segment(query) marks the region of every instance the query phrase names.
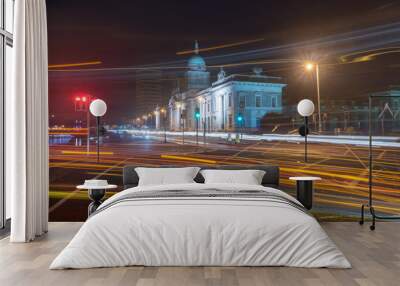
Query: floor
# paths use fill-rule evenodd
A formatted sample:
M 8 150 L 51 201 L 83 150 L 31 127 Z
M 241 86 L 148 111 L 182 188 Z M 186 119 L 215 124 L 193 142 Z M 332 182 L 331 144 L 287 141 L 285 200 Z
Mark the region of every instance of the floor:
M 64 222 L 50 223 L 50 230 L 47 235 L 29 244 L 9 244 L 8 238 L 0 240 L 0 285 L 5 286 L 27 285 L 32 286 L 41 285 L 66 285 L 70 286 L 77 285 L 83 286 L 94 285 L 129 285 L 144 286 L 165 285 L 169 286 L 190 285 L 224 285 L 231 286 L 240 285 L 244 286 L 279 285 L 363 285 L 382 285 L 386 286 L 395 285 L 400 285 L 400 223 L 392 222 L 381 222 L 377 224 L 377 229 L 373 232 L 369 230 L 368 225 L 361 226 L 353 222 L 338 222 L 322 223 L 324 228 L 351 262 L 354 268 L 348 270 L 332 269 L 310 269 L 279 267 L 134 267 L 80 270 L 48 270 L 48 266 L 52 260 L 68 242 L 80 227 L 81 223 Z

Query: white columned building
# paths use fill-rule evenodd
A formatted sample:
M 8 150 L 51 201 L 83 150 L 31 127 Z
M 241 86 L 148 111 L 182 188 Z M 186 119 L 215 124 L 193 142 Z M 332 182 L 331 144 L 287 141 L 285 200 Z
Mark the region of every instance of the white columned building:
M 248 130 L 256 130 L 260 128 L 261 122 L 263 117 L 270 113 L 282 113 L 282 104 L 283 88 L 287 85 L 283 83 L 281 78 L 262 75 L 262 68 L 253 68 L 253 74 L 237 74 L 227 75 L 223 69 L 219 72 L 217 81 L 210 84 L 210 75 L 206 68 L 206 64 L 202 57 L 198 54 L 198 46 L 196 41 L 195 48 L 195 55 L 190 58 L 188 62 L 188 70 L 186 73 L 186 85 L 184 90 L 177 89 L 173 93 L 169 101 L 170 129 L 175 131 L 184 129 L 192 131 L 196 129 L 196 121 L 195 114 L 198 109 L 200 113 L 199 124 L 200 129 L 206 128 L 207 132 L 226 131 L 235 131 L 245 127 Z

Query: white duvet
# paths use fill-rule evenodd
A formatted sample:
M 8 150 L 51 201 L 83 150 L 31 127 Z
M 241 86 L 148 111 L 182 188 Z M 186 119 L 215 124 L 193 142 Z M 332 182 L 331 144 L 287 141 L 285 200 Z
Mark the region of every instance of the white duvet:
M 135 265 L 156 266 L 280 266 L 350 268 L 350 264 L 344 256 L 313 217 L 289 205 L 255 199 L 219 198 L 194 198 L 181 199 L 177 198 L 158 198 L 136 201 L 125 201 L 111 206 L 88 219 L 72 240 L 51 264 L 49 269 L 107 267 Z M 223 190 L 233 190 L 256 189 L 284 196 L 294 201 L 292 197 L 276 189 L 259 186 L 222 184 L 182 184 L 131 188 L 115 195 L 102 204 L 100 208 L 131 192 L 177 190 L 202 190 L 212 188 Z

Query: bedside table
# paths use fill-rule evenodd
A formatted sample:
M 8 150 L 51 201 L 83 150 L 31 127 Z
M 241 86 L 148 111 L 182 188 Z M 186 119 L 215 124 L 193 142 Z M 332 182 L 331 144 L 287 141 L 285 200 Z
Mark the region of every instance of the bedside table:
M 307 177 L 303 176 L 305 177 L 291 177 L 288 179 L 296 181 L 297 185 L 297 200 L 303 204 L 305 208 L 309 210 L 312 208 L 313 204 L 313 182 L 317 180 L 321 180 L 321 178 L 319 177 Z
M 91 202 L 88 207 L 88 217 L 94 212 L 95 212 L 97 208 L 101 205 L 102 201 L 101 201 L 105 195 L 107 189 L 113 189 L 117 188 L 117 185 L 110 185 L 95 187 L 97 186 L 80 185 L 75 188 L 80 189 L 87 189 L 88 191 L 88 195 L 91 201 Z

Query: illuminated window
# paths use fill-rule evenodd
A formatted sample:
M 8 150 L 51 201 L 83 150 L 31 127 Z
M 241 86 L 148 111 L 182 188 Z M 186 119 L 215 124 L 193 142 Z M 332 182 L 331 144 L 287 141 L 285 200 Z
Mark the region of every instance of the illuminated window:
M 241 108 L 245 108 L 246 106 L 246 99 L 245 95 L 241 94 L 240 96 L 239 94 L 239 107 Z
M 261 95 L 256 95 L 255 100 L 255 106 L 257 107 L 261 107 Z
M 277 97 L 276 96 L 272 96 L 271 99 L 271 107 L 273 108 L 277 107 Z

